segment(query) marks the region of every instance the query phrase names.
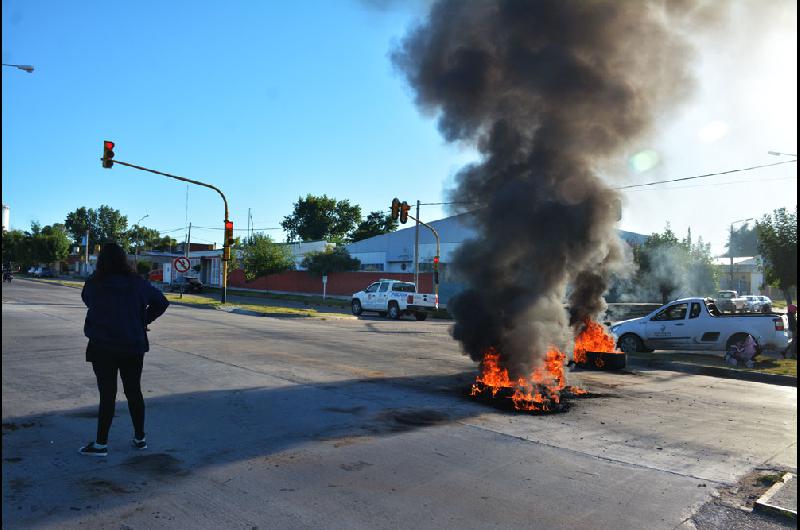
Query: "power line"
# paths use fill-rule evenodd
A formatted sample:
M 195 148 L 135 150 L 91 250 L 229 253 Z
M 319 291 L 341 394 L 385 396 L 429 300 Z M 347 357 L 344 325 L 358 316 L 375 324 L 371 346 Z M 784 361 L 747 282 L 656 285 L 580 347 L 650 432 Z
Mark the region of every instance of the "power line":
M 248 230 L 253 231 L 257 231 L 278 230 L 283 230 L 279 227 L 255 228 L 252 227 Z M 194 226 L 193 224 L 193 228 L 203 229 L 210 230 L 225 230 L 224 228 L 214 227 L 208 227 Z M 247 228 L 235 228 L 234 231 L 247 231 Z
M 724 186 L 744 183 L 759 182 L 768 182 L 790 180 L 796 179 L 796 177 L 776 177 L 778 178 L 760 179 L 748 179 L 735 181 L 715 183 L 709 183 L 663 188 L 666 191 L 684 189 L 690 188 L 709 187 Z M 633 192 L 642 191 L 652 191 L 648 189 L 636 189 L 631 191 Z
M 726 171 L 688 177 L 667 180 L 648 182 L 650 183 L 635 184 L 612 188 L 619 190 L 625 190 L 640 187 L 651 186 L 668 183 L 699 179 L 739 172 L 749 171 L 762 168 L 776 166 L 789 163 L 796 163 L 798 159 L 792 159 L 794 160 L 782 161 L 769 164 L 758 165 L 750 167 L 730 170 Z

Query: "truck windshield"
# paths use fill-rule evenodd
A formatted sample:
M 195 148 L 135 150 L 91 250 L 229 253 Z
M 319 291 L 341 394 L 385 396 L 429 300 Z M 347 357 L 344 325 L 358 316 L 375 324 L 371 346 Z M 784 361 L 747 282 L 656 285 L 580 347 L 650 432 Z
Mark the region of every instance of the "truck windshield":
M 392 284 L 392 291 L 407 292 L 415 292 L 415 284 L 411 283 L 400 282 Z

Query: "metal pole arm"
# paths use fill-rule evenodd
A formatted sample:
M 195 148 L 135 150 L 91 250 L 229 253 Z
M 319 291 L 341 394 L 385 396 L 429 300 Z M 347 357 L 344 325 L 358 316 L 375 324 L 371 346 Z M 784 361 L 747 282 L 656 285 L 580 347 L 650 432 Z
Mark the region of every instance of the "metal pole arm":
M 197 185 L 209 188 L 217 192 L 223 200 L 224 204 L 224 218 L 226 222 L 229 220 L 229 212 L 227 199 L 222 191 L 215 186 L 199 181 L 159 171 L 114 159 L 113 163 L 149 172 Z M 224 249 L 228 247 L 228 242 L 226 237 L 223 243 L 222 277 L 222 304 L 226 303 L 227 295 L 227 278 L 228 260 L 224 260 Z M 101 160 L 105 160 L 103 157 Z

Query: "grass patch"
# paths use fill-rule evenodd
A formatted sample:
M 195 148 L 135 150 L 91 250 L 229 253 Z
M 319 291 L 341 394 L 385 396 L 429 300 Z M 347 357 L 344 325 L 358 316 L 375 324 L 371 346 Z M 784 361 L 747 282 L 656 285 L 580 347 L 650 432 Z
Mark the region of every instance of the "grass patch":
M 350 301 L 327 297 L 324 300 L 322 296 L 312 295 L 302 295 L 253 291 L 238 290 L 234 288 L 228 288 L 228 295 L 246 298 L 258 298 L 283 301 L 289 301 L 301 303 L 308 305 L 346 308 L 350 308 Z M 205 290 L 209 292 L 220 293 L 222 289 L 214 287 L 205 287 Z
M 755 372 L 778 375 L 797 377 L 797 359 L 791 359 L 773 358 L 764 356 L 758 357 L 753 368 L 742 366 L 734 367 L 724 362 L 722 356 L 709 354 L 695 354 L 675 352 L 656 352 L 654 353 L 644 353 L 628 354 L 634 358 L 648 360 L 659 360 L 669 362 L 678 362 L 697 365 L 723 368 L 733 370 Z
M 268 316 L 307 317 L 313 317 L 328 318 L 330 317 L 339 318 L 343 316 L 339 313 L 331 313 L 318 310 L 314 308 L 297 308 L 271 305 L 230 303 L 226 306 L 239 308 L 260 313 Z M 221 307 L 222 303 L 217 299 L 209 295 L 199 294 L 184 294 L 182 299 L 179 293 L 164 293 L 169 301 L 184 305 L 214 309 Z

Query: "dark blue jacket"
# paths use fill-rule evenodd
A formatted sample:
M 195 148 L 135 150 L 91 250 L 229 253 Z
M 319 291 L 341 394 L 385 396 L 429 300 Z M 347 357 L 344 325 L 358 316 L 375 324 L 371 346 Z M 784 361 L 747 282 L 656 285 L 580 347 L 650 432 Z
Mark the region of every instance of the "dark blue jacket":
M 112 351 L 124 355 L 142 355 L 150 349 L 146 331 L 146 326 L 164 313 L 169 303 L 161 292 L 138 275 L 112 275 L 100 280 L 92 276 L 85 282 L 82 292 L 82 298 L 88 309 L 85 321 L 84 332 L 91 345 L 99 349 Z

